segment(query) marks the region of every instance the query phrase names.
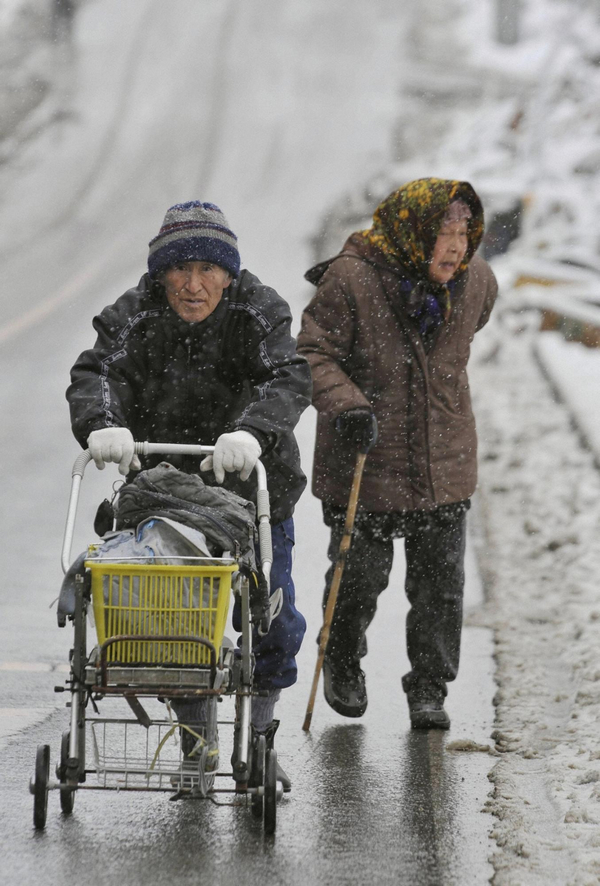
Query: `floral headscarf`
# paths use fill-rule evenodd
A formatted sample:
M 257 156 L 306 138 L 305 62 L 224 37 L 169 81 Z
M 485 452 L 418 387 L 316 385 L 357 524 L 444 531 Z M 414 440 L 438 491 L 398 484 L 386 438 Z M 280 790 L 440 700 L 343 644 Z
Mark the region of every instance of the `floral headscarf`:
M 457 275 L 463 272 L 480 244 L 484 230 L 482 205 L 472 186 L 466 182 L 433 178 L 425 178 L 410 182 L 388 196 L 378 207 L 374 214 L 372 228 L 360 233 L 365 241 L 378 249 L 392 266 L 400 266 L 416 281 L 429 281 L 429 267 L 438 233 L 450 203 L 460 200 L 468 206 L 472 214 L 468 222 L 468 232 L 469 244 L 465 257 L 458 270 Z
M 452 280 L 465 271 L 480 243 L 484 233 L 483 207 L 470 183 L 426 177 L 410 182 L 388 196 L 375 210 L 372 228 L 358 234 L 366 244 L 376 249 L 388 264 L 405 273 L 409 279 L 401 288 L 407 290 L 405 297 L 406 307 L 424 335 L 434 331 L 442 322 L 447 322 L 451 314 L 453 281 L 443 285 L 429 279 L 429 268 L 438 234 L 445 219 L 452 220 L 452 213 L 447 215 L 450 206 L 460 202 L 461 209 L 458 214 L 467 218 L 468 246 L 464 258 Z

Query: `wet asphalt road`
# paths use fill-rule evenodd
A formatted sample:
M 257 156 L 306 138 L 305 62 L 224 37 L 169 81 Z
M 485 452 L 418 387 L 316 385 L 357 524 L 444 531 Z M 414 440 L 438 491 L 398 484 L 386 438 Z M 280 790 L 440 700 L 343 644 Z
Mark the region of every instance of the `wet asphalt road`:
M 363 725 L 333 726 L 298 753 L 294 796 L 280 805 L 278 835 L 265 839 L 260 826 L 245 808 L 228 809 L 193 801 L 169 803 L 164 796 L 110 797 L 90 792 L 77 797 L 75 814 L 69 819 L 58 813 L 56 794 L 49 797 L 53 807 L 45 833 L 33 833 L 27 828 L 30 803 L 23 803 L 22 769 L 19 780 L 2 765 L 5 802 L 9 800 L 19 832 L 3 827 L 10 883 L 29 883 L 43 870 L 42 883 L 123 883 L 135 884 L 208 881 L 221 884 L 381 883 L 431 884 L 486 883 L 485 869 L 467 849 L 472 839 L 465 832 L 465 791 L 460 761 L 443 761 L 443 738 L 437 733 L 403 736 L 393 749 L 369 741 Z M 367 755 L 378 745 L 384 757 L 374 760 Z M 29 742 L 24 742 L 16 759 L 20 761 Z
M 449 734 L 411 734 L 399 678 L 406 671 L 401 543 L 391 582 L 369 636 L 370 650 L 366 663 L 370 707 L 361 722 L 346 721 L 328 709 L 319 693 L 310 736 L 300 731 L 314 666 L 327 541 L 316 501 L 307 493 L 297 508 L 296 586 L 310 628 L 299 659 L 300 682 L 284 695 L 277 714 L 283 720 L 276 746 L 295 787 L 280 805 L 277 837 L 267 840 L 248 810 L 195 802 L 170 803 L 166 796 L 81 792 L 71 818 L 61 816 L 57 793 L 50 794 L 47 831 L 34 833 L 28 784 L 38 743 L 51 744 L 53 769 L 68 713 L 51 687 L 62 681 L 70 643 L 69 630 L 58 631 L 50 606 L 61 580 L 59 561 L 71 464 L 79 450 L 70 435 L 64 393 L 70 364 L 92 340 L 91 315 L 140 278 L 146 247 L 168 205 L 191 196 L 216 200 L 225 208 L 239 236 L 245 264 L 289 298 L 296 319 L 307 297 L 301 274 L 313 259 L 307 242 L 319 217 L 336 195 L 379 167 L 396 113 L 394 80 L 385 75 L 396 66 L 403 29 L 395 0 L 377 0 L 368 9 L 359 1 L 243 3 L 177 1 L 195 28 L 182 30 L 163 0 L 98 0 L 84 6 L 76 28 L 78 68 L 69 85 L 74 108 L 64 128 L 46 134 L 42 147 L 30 145 L 0 203 L 4 235 L 0 369 L 0 444 L 2 460 L 0 678 L 0 878 L 10 886 L 81 884 L 160 886 L 167 883 L 262 884 L 481 884 L 488 881 L 491 819 L 482 812 L 494 760 L 487 753 L 453 751 L 452 742 L 488 743 L 493 721 L 492 642 L 485 628 L 465 629 L 461 672 L 448 701 L 453 724 Z M 92 513 L 118 474 L 88 475 L 74 554 L 89 542 Z M 297 430 L 305 469 L 309 473 L 315 419 L 311 411 Z M 480 591 L 473 568 L 469 569 L 468 608 L 480 606 Z M 226 730 L 222 730 L 223 759 L 228 758 Z
M 311 644 L 305 644 L 301 684 L 285 694 L 277 712 L 283 721 L 276 741 L 280 759 L 294 782 L 293 791 L 279 804 L 277 836 L 268 839 L 247 807 L 217 807 L 205 801 L 168 802 L 168 794 L 154 795 L 88 791 L 77 794 L 73 816 L 62 816 L 57 792 L 50 793 L 47 829 L 41 834 L 32 829 L 32 799 L 26 789 L 38 743 L 51 743 L 53 769 L 62 733 L 68 722 L 68 712 L 61 707 L 8 743 L 0 753 L 0 778 L 3 788 L 0 827 L 3 837 L 3 868 L 10 884 L 32 883 L 43 870 L 43 883 L 52 886 L 69 882 L 145 886 L 176 881 L 184 884 L 207 880 L 219 884 L 360 884 L 370 882 L 424 886 L 483 884 L 491 877 L 489 831 L 492 820 L 482 811 L 489 787 L 487 775 L 494 761 L 487 753 L 452 750 L 452 745 L 464 739 L 486 744 L 491 728 L 491 641 L 486 629 L 466 628 L 461 676 L 448 697 L 453 723 L 450 733 L 411 731 L 398 677 L 405 667 L 404 653 L 385 637 L 385 625 L 400 626 L 404 608 L 398 594 L 390 593 L 380 607 L 366 664 L 370 703 L 362 721 L 345 720 L 329 710 L 319 693 L 310 736 L 300 730 L 314 655 Z M 43 703 L 52 698 L 52 687 L 65 676 L 57 672 L 27 674 L 2 671 L 0 683 L 4 691 L 26 685 L 25 697 Z M 224 766 L 229 755 L 231 731 L 221 726 L 221 757 Z M 102 715 L 124 713 L 115 702 L 101 704 Z M 223 703 L 224 717 L 230 714 L 229 702 Z
M 67 818 L 60 813 L 57 793 L 50 793 L 47 831 L 37 834 L 31 827 L 31 798 L 26 791 L 26 776 L 32 764 L 36 744 L 53 738 L 54 752 L 65 717 L 56 714 L 12 745 L 0 764 L 3 792 L 3 867 L 9 883 L 31 883 L 42 870 L 42 883 L 155 884 L 171 882 L 194 883 L 209 877 L 213 883 L 316 884 L 342 883 L 474 884 L 487 882 L 485 818 L 480 812 L 489 760 L 484 754 L 465 755 L 444 751 L 445 737 L 439 733 L 376 734 L 372 724 L 332 724 L 313 738 L 290 741 L 283 735 L 277 747 L 295 781 L 293 793 L 280 804 L 277 837 L 267 839 L 247 808 L 219 808 L 202 801 L 168 802 L 167 795 L 132 795 L 87 792 L 77 795 L 74 814 Z

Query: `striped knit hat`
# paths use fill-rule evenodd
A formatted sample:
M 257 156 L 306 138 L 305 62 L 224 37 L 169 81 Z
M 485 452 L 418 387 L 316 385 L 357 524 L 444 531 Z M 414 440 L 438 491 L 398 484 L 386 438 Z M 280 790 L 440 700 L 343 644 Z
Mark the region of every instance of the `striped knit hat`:
M 240 258 L 237 246 L 237 238 L 231 230 L 225 217 L 217 205 L 196 201 L 173 205 L 167 212 L 158 235 L 149 242 L 148 272 L 153 279 L 176 263 L 188 261 L 207 261 L 220 266 L 236 278 L 240 269 Z

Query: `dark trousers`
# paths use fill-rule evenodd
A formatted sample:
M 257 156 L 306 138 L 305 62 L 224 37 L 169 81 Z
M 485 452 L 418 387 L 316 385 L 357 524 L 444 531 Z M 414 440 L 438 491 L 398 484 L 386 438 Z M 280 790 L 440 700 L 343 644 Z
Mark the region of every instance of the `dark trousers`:
M 291 686 L 297 679 L 296 655 L 299 651 L 306 628 L 305 619 L 295 606 L 295 589 L 291 574 L 293 549 L 295 536 L 293 518 L 288 519 L 271 527 L 273 550 L 273 561 L 270 578 L 271 582 L 271 594 L 282 587 L 282 604 L 280 612 L 272 622 L 268 633 L 261 638 L 254 630 L 253 651 L 255 656 L 254 685 L 256 689 L 273 691 Z M 196 723 L 200 725 L 206 720 L 208 707 L 205 700 L 194 702 L 172 699 L 171 703 L 180 721 L 190 725 Z M 241 605 L 237 597 L 231 619 L 234 630 L 241 631 Z
M 264 690 L 282 689 L 291 686 L 297 679 L 296 655 L 300 648 L 306 628 L 306 621 L 296 607 L 294 583 L 292 577 L 292 559 L 295 540 L 293 518 L 288 519 L 271 527 L 273 550 L 273 560 L 270 577 L 271 595 L 278 587 L 282 589 L 282 606 L 280 612 L 272 622 L 269 632 L 262 638 L 254 631 L 253 648 L 255 659 L 254 684 L 256 688 Z M 234 630 L 241 631 L 241 605 L 236 597 L 232 619 Z
M 376 612 L 378 595 L 387 587 L 393 560 L 393 538 L 404 537 L 407 569 L 405 588 L 410 607 L 406 623 L 407 651 L 412 670 L 403 677 L 403 689 L 408 692 L 422 682 L 435 686 L 446 695 L 446 683 L 456 678 L 459 665 L 466 533 L 466 513 L 471 503 L 466 501 L 440 507 L 434 510 L 383 514 L 358 513 L 336 605 L 327 650 L 327 657 L 342 665 L 356 663 L 367 653 L 366 632 Z M 324 505 L 324 521 L 331 529 L 331 541 L 328 553 L 331 565 L 326 575 L 325 607 L 342 536 L 345 514 L 343 509 Z

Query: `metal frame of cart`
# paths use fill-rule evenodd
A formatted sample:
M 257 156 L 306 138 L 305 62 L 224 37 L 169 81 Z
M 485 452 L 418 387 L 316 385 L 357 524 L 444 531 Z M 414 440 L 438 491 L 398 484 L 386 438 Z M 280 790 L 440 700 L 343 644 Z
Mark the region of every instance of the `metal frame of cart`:
M 45 828 L 49 792 L 59 790 L 62 812 L 71 814 L 77 791 L 94 790 L 169 792 L 174 800 L 183 797 L 209 800 L 222 806 L 225 795 L 234 795 L 228 805 L 250 805 L 254 816 L 262 818 L 266 834 L 275 833 L 277 803 L 283 792 L 277 777 L 276 750 L 267 748 L 263 734 L 252 739 L 251 716 L 253 673 L 251 595 L 249 578 L 239 571 L 235 555 L 218 558 L 173 558 L 172 565 L 155 565 L 134 557 L 127 561 L 85 560 L 86 574 L 77 584 L 73 621 L 74 639 L 67 685 L 56 690 L 70 692 L 70 725 L 63 734 L 55 779 L 50 777 L 50 745 L 39 745 L 30 790 L 34 798 L 34 824 L 37 829 Z M 196 735 L 203 747 L 194 765 L 184 760 L 178 735 L 183 727 L 172 716 L 168 698 L 206 699 L 215 725 L 217 700 L 225 696 L 235 697 L 234 740 L 234 765 L 231 772 L 212 772 L 207 762 L 209 741 Z M 257 518 L 262 571 L 268 588 L 272 558 L 269 499 L 264 465 L 257 461 Z M 91 457 L 88 449 L 75 460 L 61 559 L 64 573 L 69 567 L 81 482 Z M 201 456 L 213 453 L 213 446 L 136 442 L 136 454 L 180 454 Z M 232 591 L 240 597 L 242 622 L 240 650 L 230 647 L 223 637 Z M 98 703 L 114 697 L 126 700 L 133 717 L 100 717 Z M 142 699 L 167 700 L 165 717 L 151 717 Z M 88 648 L 87 621 L 92 608 L 99 643 L 92 651 Z

